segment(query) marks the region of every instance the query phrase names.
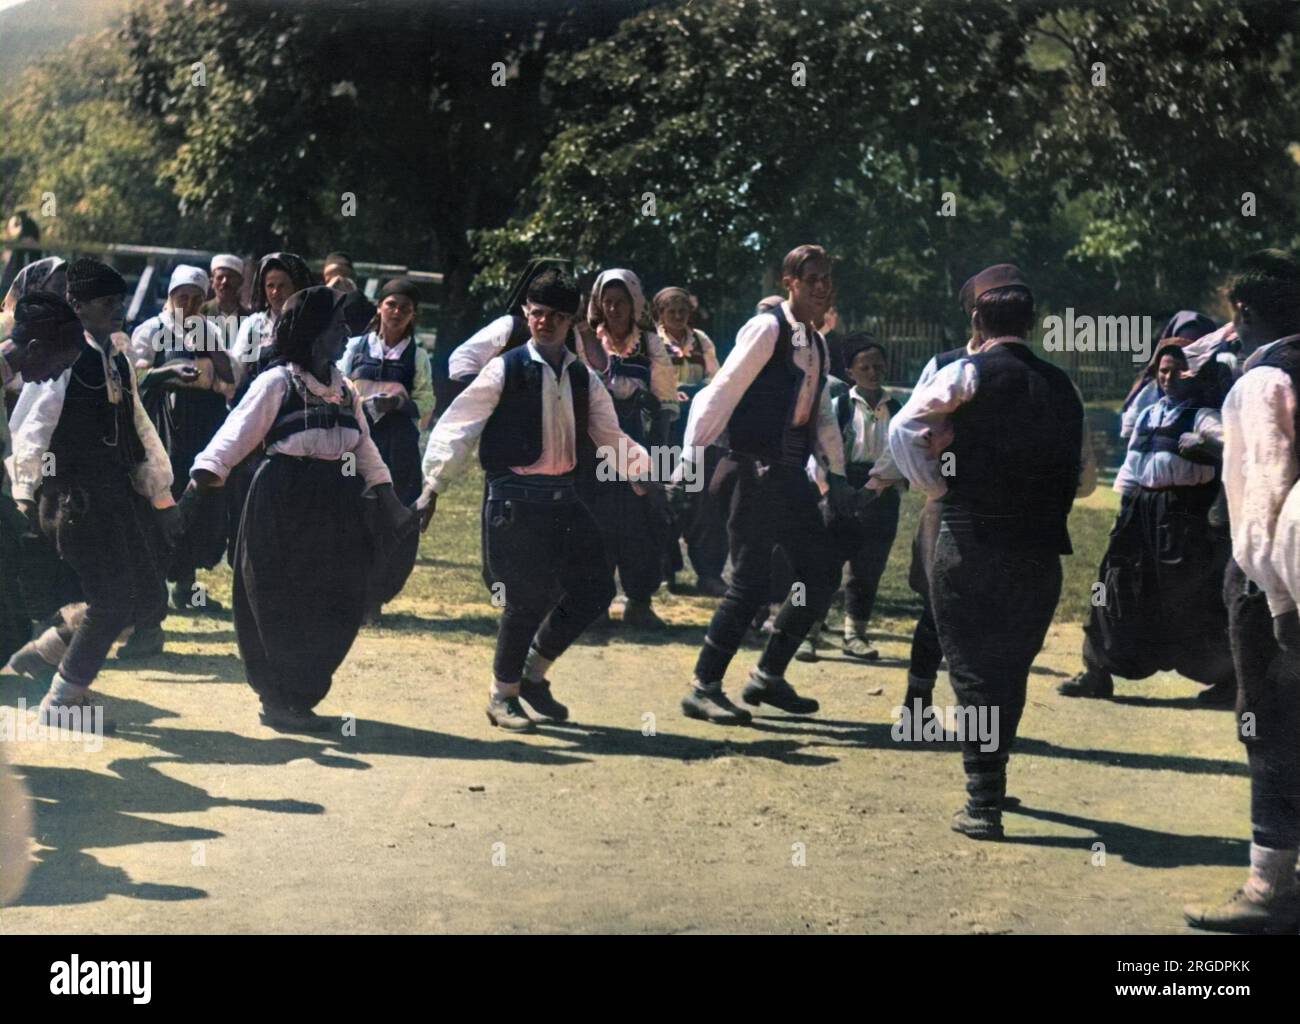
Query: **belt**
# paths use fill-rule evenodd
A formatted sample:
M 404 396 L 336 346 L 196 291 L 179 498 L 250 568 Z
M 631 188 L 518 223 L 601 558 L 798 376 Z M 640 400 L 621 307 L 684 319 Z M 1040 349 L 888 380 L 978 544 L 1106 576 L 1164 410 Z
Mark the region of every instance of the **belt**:
M 578 498 L 575 479 L 571 476 L 548 476 L 538 475 L 534 478 L 520 475 L 510 475 L 488 480 L 488 500 L 508 500 L 552 504 L 576 502 Z

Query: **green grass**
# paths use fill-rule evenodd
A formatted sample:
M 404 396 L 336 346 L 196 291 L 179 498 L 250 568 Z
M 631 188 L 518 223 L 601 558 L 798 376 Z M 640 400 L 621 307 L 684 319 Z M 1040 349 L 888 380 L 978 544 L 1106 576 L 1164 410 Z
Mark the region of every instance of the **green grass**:
M 470 472 L 440 497 L 437 512 L 429 531 L 422 537 L 417 563 L 404 592 L 386 607 L 382 628 L 400 631 L 435 632 L 447 641 L 460 642 L 495 634 L 499 610 L 493 606 L 481 577 L 480 536 L 481 472 Z M 1064 582 L 1056 622 L 1082 622 L 1088 616 L 1090 591 L 1119 504 L 1116 494 L 1101 486 L 1092 496 L 1076 503 L 1069 522 L 1075 554 L 1063 559 Z M 912 540 L 923 501 L 910 492 L 903 497 L 898 534 L 881 585 L 877 605 L 877 618 L 911 619 L 919 613 L 919 601 L 907 583 Z M 662 588 L 654 600 L 661 615 L 672 624 L 705 626 L 716 603 L 711 599 L 689 595 L 675 595 Z M 214 596 L 229 604 L 230 572 L 223 566 L 206 576 Z M 689 568 L 678 578 L 686 584 L 694 581 Z

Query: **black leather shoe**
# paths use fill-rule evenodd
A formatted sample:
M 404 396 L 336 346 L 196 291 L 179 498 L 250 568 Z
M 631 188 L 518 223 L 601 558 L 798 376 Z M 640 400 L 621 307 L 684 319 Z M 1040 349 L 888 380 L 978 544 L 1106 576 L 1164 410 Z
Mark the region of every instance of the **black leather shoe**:
M 302 733 L 325 733 L 331 731 L 335 724 L 334 720 L 317 714 L 311 709 L 294 709 L 283 706 L 264 703 L 259 717 L 262 724 L 281 732 Z
M 951 825 L 951 829 L 977 840 L 1001 840 L 1005 837 L 1001 819 L 1001 810 L 993 808 L 973 808 L 968 805 L 960 810 L 954 815 Z
M 1058 686 L 1058 692 L 1061 696 L 1106 699 L 1114 696 L 1113 679 L 1109 673 L 1085 671 Z
M 1235 682 L 1226 683 L 1220 682 L 1202 690 L 1195 698 L 1199 705 L 1212 708 L 1235 708 L 1237 693 Z
M 556 700 L 551 693 L 549 680 L 533 682 L 525 680 L 520 685 L 520 698 L 538 715 L 547 720 L 558 722 L 566 721 L 569 716 L 568 708 Z
M 742 701 L 755 707 L 765 703 L 789 713 L 802 715 L 813 714 L 819 710 L 819 702 L 810 698 L 801 697 L 784 678 L 772 678 L 754 671 L 742 691 Z
M 733 704 L 722 691 L 720 687 L 715 690 L 703 690 L 698 687 L 693 687 L 686 697 L 681 700 L 682 711 L 687 717 L 724 725 L 748 725 L 753 717 L 750 712 Z
M 161 627 L 152 627 L 144 629 L 136 628 L 126 642 L 120 646 L 116 654 L 117 659 L 127 660 L 148 657 L 161 653 L 164 647 L 164 633 Z

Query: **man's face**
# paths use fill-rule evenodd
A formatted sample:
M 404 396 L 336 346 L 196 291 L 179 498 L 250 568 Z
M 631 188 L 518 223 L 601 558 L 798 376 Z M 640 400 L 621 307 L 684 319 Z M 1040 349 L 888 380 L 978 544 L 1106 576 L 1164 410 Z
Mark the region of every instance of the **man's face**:
M 805 261 L 798 277 L 786 277 L 782 280 L 789 293 L 792 306 L 815 323 L 821 323 L 831 305 L 833 293 L 832 269 L 829 261 L 818 258 Z
M 278 269 L 270 269 L 264 277 L 264 290 L 267 303 L 272 312 L 278 315 L 285 302 L 295 291 L 291 278 L 286 272 Z
M 236 301 L 239 291 L 242 286 L 242 275 L 230 269 L 222 267 L 215 271 L 212 276 L 212 283 L 215 296 L 219 302 L 225 305 L 231 305 Z
M 540 304 L 529 302 L 525 307 L 525 313 L 532 338 L 539 345 L 552 345 L 563 344 L 573 320 L 573 315 Z
M 850 375 L 856 385 L 864 391 L 879 391 L 883 386 L 886 369 L 885 358 L 879 350 L 872 348 L 856 353 L 849 368 Z
M 93 334 L 101 336 L 120 330 L 124 323 L 124 294 L 100 296 L 99 298 L 74 303 L 74 308 L 86 330 Z
M 1239 302 L 1233 302 L 1233 322 L 1238 338 L 1245 349 L 1250 351 L 1275 339 L 1269 336 L 1268 331 L 1251 308 Z

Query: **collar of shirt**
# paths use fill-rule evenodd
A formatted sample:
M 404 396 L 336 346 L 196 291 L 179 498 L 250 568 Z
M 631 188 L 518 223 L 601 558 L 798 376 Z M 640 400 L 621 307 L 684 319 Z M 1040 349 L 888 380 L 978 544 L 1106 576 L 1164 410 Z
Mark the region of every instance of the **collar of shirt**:
M 368 349 L 370 357 L 378 359 L 399 359 L 411 341 L 411 336 L 404 337 L 396 346 L 387 347 L 378 332 L 371 332 L 368 336 Z
M 345 397 L 345 390 L 342 376 L 335 366 L 330 366 L 330 378 L 327 383 L 322 382 L 306 369 L 295 365 L 287 366 L 291 379 L 301 383 L 311 394 L 325 401 L 336 404 L 343 404 Z
M 793 314 L 789 299 L 782 302 L 780 307 L 785 318 L 792 328 L 798 323 Z M 810 328 L 811 333 L 821 337 L 821 333 L 809 324 L 806 327 Z M 811 346 L 811 337 L 808 342 Z
M 886 408 L 885 403 L 891 397 L 888 389 L 882 388 L 879 401 L 873 404 L 855 383 L 851 388 L 849 393 L 851 398 L 855 403 L 860 404 L 870 411 L 878 415 Z
M 657 329 L 658 334 L 670 356 L 675 359 L 688 359 L 696 352 L 696 338 L 694 330 L 688 327 L 685 340 L 678 344 L 663 325 L 659 325 Z
M 530 338 L 527 345 L 531 359 L 549 366 L 550 364 L 542 354 L 536 344 L 535 340 Z M 559 372 L 556 377 L 562 376 L 570 364 L 576 360 L 574 354 L 564 345 L 562 361 Z

